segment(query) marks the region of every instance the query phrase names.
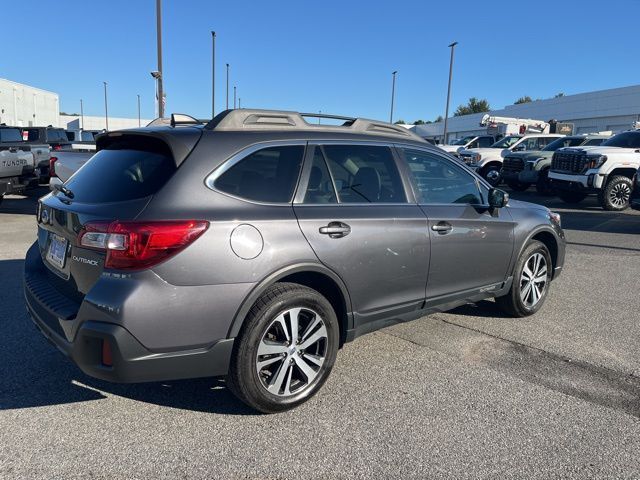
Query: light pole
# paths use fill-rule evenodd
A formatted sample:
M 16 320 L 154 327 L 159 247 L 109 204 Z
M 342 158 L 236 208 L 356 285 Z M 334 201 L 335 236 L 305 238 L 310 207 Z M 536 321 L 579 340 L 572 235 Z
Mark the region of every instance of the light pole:
M 226 63 L 226 108 L 228 111 L 229 107 L 229 63 Z
M 140 128 L 141 124 L 141 120 L 140 107 L 140 96 L 141 95 L 137 94 L 137 99 L 138 117 L 138 125 Z
M 212 37 L 212 118 L 215 117 L 215 43 L 216 35 L 215 31 L 211 31 Z
M 396 77 L 397 71 L 393 71 L 392 74 L 392 85 L 391 104 L 390 115 L 390 119 L 389 123 L 393 123 L 393 113 L 394 107 L 395 87 Z
M 157 79 L 158 99 L 158 112 L 160 119 L 164 117 L 163 77 L 162 74 L 163 70 L 162 65 L 162 9 L 161 0 L 156 0 L 157 33 L 157 60 L 158 64 L 157 71 L 160 74 L 155 78 Z
M 83 110 L 83 101 L 84 100 L 80 99 L 80 103 L 81 121 L 81 129 L 84 129 L 84 125 Z
M 446 108 L 444 122 L 443 143 L 446 144 L 447 142 L 447 135 L 448 117 L 450 98 L 451 84 L 452 76 L 452 72 L 454 57 L 454 51 L 455 47 L 459 42 L 454 42 L 448 46 L 451 48 L 449 74 L 447 95 Z
M 107 92 L 107 81 L 103 82 L 104 86 L 104 95 L 105 115 L 105 124 L 107 132 L 109 130 L 108 123 L 108 111 Z
M 235 86 L 233 87 L 234 95 L 234 99 L 233 106 L 234 104 L 234 109 L 236 109 L 236 103 L 237 87 Z
M 238 108 L 241 109 L 241 99 L 242 98 L 238 97 Z
M 158 107 L 157 112 L 158 110 L 158 117 L 162 118 L 162 116 L 160 112 L 160 103 L 161 105 L 159 94 L 159 88 L 160 80 L 162 76 L 161 72 L 157 71 L 154 71 L 150 72 L 151 76 L 156 80 L 156 93 L 155 91 L 156 102 Z

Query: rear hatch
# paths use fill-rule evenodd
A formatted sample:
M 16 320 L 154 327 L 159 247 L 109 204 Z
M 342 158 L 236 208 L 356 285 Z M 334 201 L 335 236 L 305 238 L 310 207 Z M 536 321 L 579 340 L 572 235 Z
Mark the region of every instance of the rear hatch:
M 104 269 L 106 254 L 104 250 L 80 245 L 79 235 L 96 225 L 107 225 L 115 221 L 130 221 L 139 216 L 154 194 L 159 191 L 174 174 L 182 158 L 176 159 L 172 150 L 164 141 L 149 135 L 121 134 L 110 138 L 103 138 L 97 153 L 62 186 L 63 191 L 55 191 L 41 199 L 37 214 L 39 251 L 50 281 L 57 290 L 72 299 L 79 302 L 95 283 Z M 191 149 L 197 141 L 199 134 L 192 139 Z

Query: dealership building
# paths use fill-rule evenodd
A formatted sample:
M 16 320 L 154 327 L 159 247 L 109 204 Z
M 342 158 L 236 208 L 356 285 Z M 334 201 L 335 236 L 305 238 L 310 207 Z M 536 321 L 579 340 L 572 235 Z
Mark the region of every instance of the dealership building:
M 102 130 L 106 128 L 106 118 L 102 116 L 95 116 L 61 115 L 59 105 L 59 94 L 0 78 L 0 124 L 23 127 L 34 126 L 51 126 L 71 129 Z M 128 118 L 110 117 L 108 119 L 109 129 L 113 130 L 138 127 L 139 124 L 144 126 L 152 120 L 146 119 Z
M 635 121 L 640 121 L 640 85 L 631 86 L 571 95 L 508 106 L 502 109 L 489 111 L 491 115 L 506 117 L 525 118 L 547 121 L 552 119 L 574 124 L 574 133 L 589 133 L 603 131 L 617 132 L 630 129 Z M 467 135 L 487 133 L 486 127 L 480 126 L 480 121 L 485 112 L 448 118 L 448 141 Z M 413 126 L 409 128 L 422 137 L 442 142 L 444 131 L 444 121 L 429 124 Z

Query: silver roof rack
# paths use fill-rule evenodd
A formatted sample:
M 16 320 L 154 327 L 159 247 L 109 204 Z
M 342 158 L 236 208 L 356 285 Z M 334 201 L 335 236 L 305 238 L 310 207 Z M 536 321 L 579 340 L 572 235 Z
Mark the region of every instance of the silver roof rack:
M 391 136 L 399 136 L 416 140 L 425 141 L 413 132 L 403 127 L 381 121 L 325 114 L 303 113 L 286 111 L 249 109 L 235 109 L 221 112 L 205 126 L 205 129 L 217 131 L 295 130 L 304 130 L 345 131 L 354 133 L 377 134 Z M 343 121 L 343 124 L 335 125 L 309 123 L 304 118 L 323 118 Z

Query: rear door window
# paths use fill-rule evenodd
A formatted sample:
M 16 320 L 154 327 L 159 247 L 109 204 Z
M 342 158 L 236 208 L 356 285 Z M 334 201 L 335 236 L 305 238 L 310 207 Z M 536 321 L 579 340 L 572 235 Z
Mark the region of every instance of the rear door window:
M 176 165 L 167 146 L 160 142 L 144 141 L 144 148 L 138 143 L 123 142 L 119 144 L 114 144 L 98 152 L 64 184 L 74 193 L 73 201 L 84 203 L 98 203 L 126 201 L 146 197 L 155 193 L 168 181 L 176 170 Z
M 324 145 L 323 148 L 328 167 L 334 181 L 340 203 L 406 203 L 406 197 L 399 172 L 396 165 L 391 149 L 386 146 L 356 145 Z
M 287 203 L 291 202 L 302 164 L 305 147 L 301 144 L 269 147 L 253 152 L 228 168 L 215 179 L 214 188 L 222 192 L 248 200 L 252 201 L 274 203 Z

